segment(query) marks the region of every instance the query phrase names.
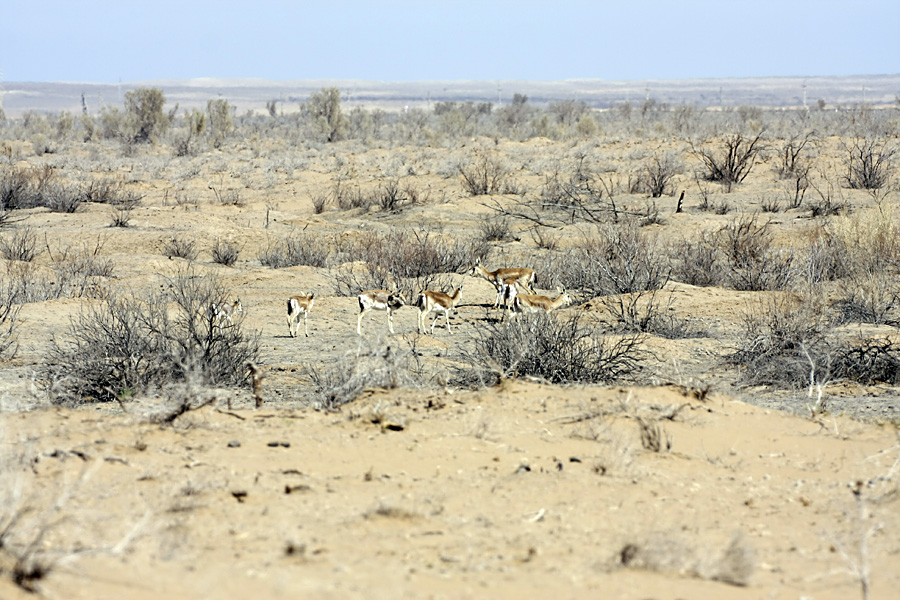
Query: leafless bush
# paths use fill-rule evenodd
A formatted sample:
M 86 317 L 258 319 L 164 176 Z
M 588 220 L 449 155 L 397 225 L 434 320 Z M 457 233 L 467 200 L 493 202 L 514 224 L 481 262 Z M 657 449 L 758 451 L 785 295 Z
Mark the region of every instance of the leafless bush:
M 9 278 L 0 278 L 0 357 L 9 358 L 15 355 L 17 347 L 16 336 L 15 332 L 19 313 L 22 305 L 21 288 L 16 282 Z
M 56 297 L 101 297 L 106 295 L 105 286 L 102 282 L 102 278 L 110 278 L 114 275 L 115 264 L 111 259 L 100 255 L 103 245 L 103 240 L 99 235 L 92 247 L 85 242 L 77 249 L 70 246 L 56 250 L 56 254 L 51 253 L 51 266 L 56 275 L 56 280 L 50 288 L 55 288 Z
M 507 179 L 510 174 L 510 170 L 499 157 L 484 151 L 475 151 L 470 161 L 458 164 L 457 169 L 463 180 L 463 188 L 472 196 L 502 193 Z
M 892 145 L 888 139 L 868 138 L 857 138 L 848 144 L 844 143 L 844 149 L 847 154 L 844 160 L 848 172 L 845 180 L 850 188 L 855 189 L 877 190 L 883 188 L 890 179 L 893 172 L 893 158 L 897 153 L 897 147 Z
M 240 253 L 240 249 L 238 245 L 230 241 L 217 239 L 212 249 L 212 258 L 215 263 L 230 267 L 234 265 Z
M 357 240 L 342 252 L 341 262 L 362 261 L 366 265 L 363 272 L 341 269 L 333 273 L 333 282 L 336 292 L 342 295 L 355 295 L 366 288 L 389 289 L 399 292 L 406 300 L 423 289 L 434 289 L 449 288 L 451 284 L 446 274 L 461 272 L 486 256 L 490 248 L 483 241 L 475 239 L 451 238 L 425 230 L 403 229 L 384 234 L 370 234 Z
M 798 134 L 791 135 L 786 139 L 783 142 L 778 153 L 778 162 L 777 169 L 778 173 L 781 178 L 788 178 L 794 176 L 799 173 L 808 173 L 811 167 L 811 163 L 806 156 L 810 146 L 814 145 L 816 140 L 814 132 L 807 132 L 802 135 Z
M 667 193 L 671 193 L 671 187 L 672 181 L 681 169 L 681 166 L 672 154 L 666 153 L 661 155 L 657 153 L 645 162 L 641 170 L 641 184 L 653 198 L 658 198 Z
M 722 138 L 718 147 L 710 147 L 706 145 L 695 146 L 691 141 L 691 147 L 695 155 L 700 158 L 706 168 L 705 178 L 710 181 L 718 182 L 722 184 L 726 192 L 730 192 L 734 184 L 738 184 L 744 181 L 751 171 L 757 157 L 764 147 L 762 139 L 764 130 L 752 137 L 737 133 L 726 136 Z
M 576 382 L 605 383 L 632 379 L 641 370 L 641 361 L 647 356 L 642 347 L 643 335 L 634 333 L 621 336 L 606 336 L 596 326 L 586 323 L 584 315 L 576 312 L 560 318 L 543 313 L 524 314 L 515 319 L 503 321 L 488 321 L 481 327 L 475 329 L 473 335 L 474 351 L 463 351 L 463 361 L 478 373 L 459 373 L 460 379 L 468 381 L 515 377 L 535 377 L 553 383 Z
M 774 248 L 769 223 L 758 224 L 755 216 L 744 216 L 737 218 L 724 226 L 717 234 L 719 246 L 723 254 L 723 263 L 726 282 L 733 289 L 747 291 L 780 290 L 786 289 L 794 274 L 795 257 L 790 250 L 782 250 Z
M 669 253 L 673 260 L 672 277 L 676 280 L 691 285 L 703 287 L 721 285 L 724 277 L 721 252 L 719 250 L 715 232 L 703 230 L 691 240 L 685 239 L 674 244 Z
M 760 205 L 762 212 L 767 213 L 779 213 L 782 207 L 780 203 L 776 198 L 772 197 L 766 197 L 761 200 Z
M 710 333 L 709 327 L 692 317 L 682 318 L 671 307 L 671 296 L 666 310 L 661 309 L 652 311 L 645 327 L 646 332 L 668 339 L 691 339 L 709 337 Z
M 819 227 L 812 234 L 809 245 L 802 256 L 801 273 L 802 279 L 808 284 L 816 284 L 839 279 L 848 275 L 852 268 L 849 250 L 833 233 L 830 227 Z
M 635 211 L 635 216 L 639 219 L 640 227 L 645 227 L 651 225 L 661 225 L 665 224 L 665 220 L 661 215 L 660 210 L 655 200 L 651 201 L 646 201 L 643 208 Z
M 333 187 L 332 194 L 335 204 L 342 210 L 348 210 L 361 208 L 366 209 L 371 205 L 371 198 L 363 194 L 359 187 L 354 188 L 339 181 L 336 181 Z
M 260 252 L 258 258 L 262 265 L 274 268 L 284 268 L 303 265 L 317 267 L 326 267 L 335 243 L 327 238 L 304 232 L 298 232 L 287 237 L 269 242 Z
M 842 344 L 834 353 L 831 368 L 834 378 L 840 378 L 866 385 L 872 385 L 878 383 L 893 385 L 900 383 L 900 345 L 888 338 L 870 338 L 849 341 Z
M 648 331 L 649 325 L 658 314 L 660 303 L 659 292 L 669 280 L 670 267 L 667 258 L 659 249 L 653 238 L 641 231 L 638 223 L 632 219 L 616 224 L 608 224 L 599 228 L 595 234 L 585 238 L 560 260 L 554 257 L 540 271 L 554 274 L 549 284 L 563 287 L 577 300 L 586 300 L 597 297 L 615 320 L 618 328 L 628 331 Z
M 0 206 L 6 211 L 10 210 L 31 208 L 42 205 L 42 195 L 45 188 L 54 176 L 54 172 L 48 165 L 40 168 L 29 168 L 5 167 L 0 173 Z
M 750 385 L 772 385 L 799 388 L 806 387 L 809 381 L 809 364 L 822 365 L 828 364 L 831 347 L 824 334 L 830 322 L 824 304 L 811 297 L 796 298 L 775 296 L 759 304 L 745 315 L 742 330 L 736 347 L 725 359 L 730 363 L 742 367 L 741 374 L 743 381 Z
M 33 230 L 29 227 L 16 230 L 14 233 L 8 235 L 0 236 L 0 254 L 7 260 L 14 260 L 26 262 L 31 262 L 41 253 L 37 246 L 37 237 Z
M 598 228 L 595 233 L 584 237 L 578 245 L 572 247 L 572 253 L 567 258 L 571 266 L 560 272 L 558 284 L 568 290 L 579 291 L 579 297 L 583 299 L 614 294 L 630 294 L 661 289 L 667 283 L 670 271 L 667 258 L 659 249 L 653 237 L 643 232 L 635 220 L 631 219 L 615 224 L 609 223 Z
M 258 360 L 258 334 L 247 334 L 242 330 L 240 317 L 227 325 L 221 325 L 209 306 L 223 303 L 226 294 L 215 278 L 194 276 L 189 270 L 167 280 L 162 292 L 139 298 L 119 294 L 107 296 L 101 303 L 87 305 L 82 313 L 71 321 L 66 338 L 53 340 L 52 346 L 39 370 L 39 376 L 54 403 L 77 404 L 114 400 L 125 393 L 138 392 L 184 380 L 188 373 L 201 374 L 205 383 L 216 385 L 237 385 L 246 382 L 247 363 Z
M 316 214 L 322 214 L 329 203 L 331 198 L 330 194 L 321 192 L 318 192 L 311 194 L 310 199 L 313 205 L 315 215 Z
M 52 184 L 45 187 L 42 193 L 41 204 L 49 209 L 53 212 L 67 213 L 71 214 L 77 211 L 84 201 L 83 191 L 79 189 L 58 184 Z
M 855 322 L 896 325 L 900 323 L 900 287 L 895 274 L 882 271 L 870 272 L 864 269 L 854 271 L 839 283 L 839 295 L 834 304 L 839 311 L 843 322 Z
M 511 226 L 511 219 L 504 215 L 483 215 L 479 220 L 479 230 L 481 239 L 487 242 L 503 242 L 512 240 L 514 238 Z
M 390 179 L 380 185 L 376 193 L 376 197 L 377 203 L 383 211 L 390 212 L 394 212 L 399 210 L 406 204 L 410 202 L 399 186 L 399 182 L 395 179 Z
M 181 235 L 175 235 L 168 238 L 163 241 L 163 255 L 169 258 L 182 258 L 193 262 L 198 256 L 198 251 L 196 247 L 196 243 L 194 239 Z
M 412 389 L 423 387 L 426 381 L 414 342 L 407 347 L 399 347 L 395 344 L 386 345 L 382 342 L 371 342 L 360 337 L 357 349 L 340 360 L 320 365 L 305 364 L 303 368 L 304 375 L 310 379 L 312 389 L 308 397 L 312 406 L 319 410 L 333 411 L 354 400 L 366 389 L 377 388 L 393 389 L 400 387 Z
M 131 217 L 131 212 L 140 204 L 140 197 L 133 195 L 128 195 L 130 196 L 117 198 L 112 204 L 113 216 L 111 226 L 116 227 L 128 227 Z

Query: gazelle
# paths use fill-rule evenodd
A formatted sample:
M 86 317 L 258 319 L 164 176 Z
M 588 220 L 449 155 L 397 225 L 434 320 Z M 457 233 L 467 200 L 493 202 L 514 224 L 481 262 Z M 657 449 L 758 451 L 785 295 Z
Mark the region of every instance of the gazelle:
M 210 312 L 213 321 L 220 325 L 227 320 L 229 324 L 233 324 L 232 314 L 243 313 L 241 298 L 237 298 L 232 304 L 222 304 L 212 303 L 210 306 Z
M 358 315 L 357 328 L 357 333 L 361 335 L 361 320 L 366 313 L 372 310 L 382 310 L 387 312 L 388 318 L 389 329 L 392 334 L 394 333 L 393 322 L 393 312 L 406 304 L 402 297 L 389 290 L 367 290 L 358 295 L 358 300 L 360 311 Z
M 498 308 L 505 292 L 504 283 L 511 281 L 524 288 L 530 293 L 533 293 L 533 287 L 537 281 L 536 273 L 533 269 L 525 268 L 502 268 L 495 271 L 489 271 L 478 262 L 469 271 L 469 275 L 482 277 L 489 281 L 494 286 L 498 293 L 496 300 L 494 304 L 494 308 Z
M 415 305 L 419 309 L 418 320 L 418 332 L 423 333 L 425 328 L 424 324 L 426 316 L 431 312 L 437 312 L 431 326 L 431 333 L 434 334 L 434 329 L 436 322 L 439 318 L 441 312 L 445 316 L 448 333 L 452 333 L 449 321 L 449 314 L 454 309 L 461 299 L 462 285 L 451 295 L 442 292 L 426 291 L 422 291 L 418 296 Z
M 310 293 L 309 295 L 292 296 L 287 301 L 287 320 L 291 337 L 296 337 L 295 332 L 299 333 L 299 319 L 302 314 L 305 333 L 305 337 L 309 337 L 307 325 L 307 318 L 309 313 L 313 306 L 314 300 L 314 294 Z
M 552 299 L 546 296 L 538 295 L 522 294 L 516 295 L 513 301 L 513 310 L 514 314 L 543 311 L 548 313 L 571 302 L 570 296 L 564 291 L 560 289 L 557 299 Z

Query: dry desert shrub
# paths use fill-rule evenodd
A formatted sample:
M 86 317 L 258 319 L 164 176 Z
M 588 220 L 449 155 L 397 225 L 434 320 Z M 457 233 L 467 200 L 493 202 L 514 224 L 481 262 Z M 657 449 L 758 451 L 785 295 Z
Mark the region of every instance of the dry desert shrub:
M 478 228 L 481 239 L 486 242 L 504 242 L 513 240 L 511 219 L 507 216 L 503 215 L 484 215 L 479 219 Z
M 774 247 L 772 231 L 768 222 L 759 224 L 755 215 L 736 217 L 717 232 L 717 242 L 723 256 L 725 284 L 733 289 L 745 291 L 767 291 L 787 289 L 795 274 L 795 259 L 792 250 Z
M 846 184 L 852 189 L 878 190 L 886 186 L 893 174 L 894 167 L 893 160 L 898 151 L 896 143 L 887 138 L 871 136 L 867 137 L 858 137 L 849 142 L 842 142 L 845 153 L 844 163 L 847 171 L 845 178 Z
M 163 291 L 140 298 L 123 294 L 108 295 L 100 303 L 90 304 L 70 322 L 66 336 L 60 339 L 55 338 L 38 374 L 53 403 L 80 404 L 112 400 L 184 380 L 189 373 L 200 374 L 204 383 L 216 385 L 239 385 L 246 381 L 246 363 L 258 361 L 258 333 L 247 333 L 242 329 L 240 316 L 229 323 L 221 322 L 210 307 L 224 303 L 226 293 L 215 278 L 197 276 L 188 270 L 168 279 Z
M 194 239 L 185 235 L 174 235 L 163 240 L 163 255 L 169 258 L 180 258 L 192 261 L 196 260 L 199 253 Z
M 642 368 L 641 362 L 648 356 L 642 346 L 643 334 L 634 333 L 618 336 L 606 336 L 596 325 L 586 322 L 587 317 L 575 312 L 560 318 L 540 312 L 520 315 L 516 318 L 503 321 L 489 320 L 473 332 L 473 350 L 462 350 L 462 362 L 470 366 L 458 370 L 459 382 L 489 382 L 512 377 L 532 377 L 551 383 L 605 383 L 632 380 Z
M 426 380 L 414 341 L 406 347 L 386 343 L 382 340 L 370 340 L 360 338 L 356 349 L 339 360 L 321 365 L 305 364 L 302 371 L 312 384 L 307 396 L 311 406 L 319 410 L 333 411 L 355 400 L 365 389 L 378 388 L 390 389 L 399 388 L 416 389 L 425 385 Z
M 21 293 L 18 284 L 7 278 L 0 278 L 0 357 L 9 358 L 15 355 L 17 350 L 16 329 L 18 316 L 22 305 Z
M 825 304 L 814 296 L 773 295 L 748 307 L 735 348 L 726 357 L 726 361 L 741 368 L 741 378 L 747 385 L 770 385 L 792 388 L 804 388 L 809 382 L 810 363 L 823 366 L 829 363 L 832 349 L 825 333 L 831 323 Z
M 367 289 L 392 289 L 408 300 L 423 289 L 443 289 L 451 287 L 452 281 L 448 274 L 459 273 L 486 257 L 489 248 L 484 241 L 470 238 L 451 238 L 432 231 L 421 229 L 401 229 L 383 234 L 367 234 L 347 244 L 340 252 L 340 262 L 363 262 L 363 269 L 355 269 L 350 265 L 335 270 L 332 275 L 334 289 L 339 295 L 351 296 Z
M 508 180 L 510 176 L 510 169 L 498 155 L 482 150 L 476 150 L 468 160 L 462 161 L 458 164 L 457 169 L 462 179 L 463 187 L 466 192 L 472 196 L 507 193 Z
M 650 324 L 659 317 L 661 299 L 659 293 L 669 280 L 669 260 L 652 235 L 641 231 L 639 223 L 632 218 L 615 223 L 608 223 L 587 234 L 563 256 L 551 255 L 545 258 L 539 268 L 540 272 L 550 274 L 543 285 L 560 286 L 580 301 L 596 298 L 609 312 L 619 328 L 626 331 L 646 332 L 651 329 Z
M 212 249 L 212 258 L 215 263 L 230 267 L 234 266 L 240 253 L 240 247 L 234 242 L 227 240 L 217 239 Z
M 29 227 L 24 227 L 4 236 L 0 236 L 0 254 L 4 259 L 12 261 L 32 262 L 41 253 L 41 249 L 37 245 L 37 237 L 33 229 Z
M 264 248 L 260 250 L 258 257 L 262 265 L 277 269 L 303 265 L 315 267 L 326 267 L 337 243 L 329 236 L 316 235 L 308 232 L 301 231 L 277 240 L 270 240 Z
M 766 148 L 763 139 L 764 129 L 755 134 L 735 133 L 721 137 L 717 144 L 713 142 L 698 143 L 690 142 L 693 154 L 701 160 L 705 168 L 704 178 L 708 181 L 721 183 L 725 192 L 730 192 L 735 184 L 741 184 L 750 173 L 758 156 Z
M 795 280 L 802 267 L 793 250 L 775 247 L 770 222 L 758 223 L 756 215 L 743 215 L 733 219 L 717 230 L 702 230 L 690 240 L 686 239 L 670 246 L 670 252 L 673 257 L 673 278 L 684 283 L 701 286 L 721 286 L 744 291 L 771 291 L 788 289 Z
M 639 176 L 639 186 L 653 198 L 658 198 L 666 194 L 672 195 L 672 184 L 676 175 L 682 171 L 683 167 L 673 153 L 656 153 L 643 163 Z

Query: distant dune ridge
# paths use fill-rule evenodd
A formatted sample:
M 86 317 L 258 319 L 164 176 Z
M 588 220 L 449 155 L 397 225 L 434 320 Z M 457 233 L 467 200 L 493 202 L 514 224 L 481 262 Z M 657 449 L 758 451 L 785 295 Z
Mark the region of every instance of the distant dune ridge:
M 324 87 L 336 87 L 340 89 L 345 106 L 402 110 L 406 107 L 428 109 L 437 101 L 469 101 L 508 104 L 515 93 L 528 95 L 529 102 L 539 105 L 558 100 L 581 100 L 595 108 L 608 108 L 624 102 L 639 104 L 649 99 L 668 104 L 690 104 L 702 107 L 751 105 L 769 107 L 792 107 L 815 106 L 820 99 L 830 108 L 860 104 L 886 105 L 894 103 L 900 86 L 900 74 L 830 77 L 792 77 L 613 81 L 590 79 L 555 81 L 530 81 L 516 80 L 482 81 L 467 80 L 453 81 L 390 82 L 353 80 L 281 80 L 204 78 L 125 82 L 118 84 L 79 82 L 5 82 L 0 85 L 3 107 L 8 117 L 14 118 L 31 109 L 39 112 L 82 111 L 82 94 L 89 112 L 95 112 L 105 105 L 121 105 L 125 91 L 139 87 L 157 87 L 162 89 L 170 106 L 205 108 L 208 99 L 225 98 L 240 111 L 265 112 L 267 101 L 280 100 L 285 113 L 294 110 L 314 92 Z

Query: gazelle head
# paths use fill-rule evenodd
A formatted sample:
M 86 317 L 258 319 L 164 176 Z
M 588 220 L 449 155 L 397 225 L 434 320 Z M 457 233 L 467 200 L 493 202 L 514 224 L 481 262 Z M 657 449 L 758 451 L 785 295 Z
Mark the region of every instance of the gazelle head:
M 392 310 L 400 309 L 399 308 L 406 305 L 405 301 L 399 293 L 391 292 L 388 297 L 388 304 Z

